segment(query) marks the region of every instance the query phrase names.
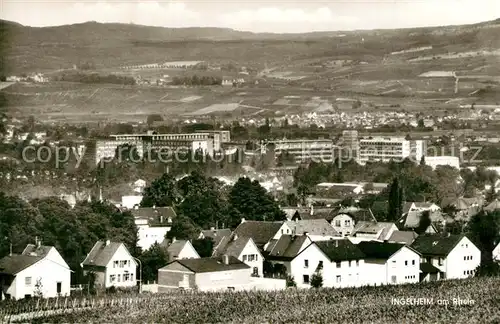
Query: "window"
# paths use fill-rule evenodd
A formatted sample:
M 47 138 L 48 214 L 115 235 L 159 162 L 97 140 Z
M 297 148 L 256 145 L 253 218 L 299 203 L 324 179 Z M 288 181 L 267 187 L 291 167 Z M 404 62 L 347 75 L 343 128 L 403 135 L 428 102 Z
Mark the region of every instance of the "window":
M 356 260 L 356 265 L 358 268 L 359 264 L 359 260 Z
M 344 225 L 345 227 L 349 227 L 350 225 L 350 220 L 345 220 Z
M 336 268 L 341 268 L 341 262 L 336 262 Z
M 337 227 L 341 227 L 341 221 L 340 220 L 336 220 L 335 222 L 335 226 Z
M 405 266 L 408 266 L 408 262 L 409 261 L 405 260 Z
M 467 260 L 469 258 L 466 256 L 464 256 L 464 260 Z
M 56 285 L 56 290 L 57 294 L 60 294 L 62 291 L 62 284 L 61 282 L 57 282 Z
M 308 260 L 304 260 L 304 268 L 308 268 L 309 264 Z
M 443 259 L 442 258 L 438 258 L 438 265 L 441 266 L 443 265 Z
M 116 279 L 116 275 L 110 275 L 110 282 L 113 283 L 114 283 Z
M 129 281 L 130 275 L 127 273 L 126 272 L 123 276 L 123 280 L 124 282 Z
M 259 255 L 255 254 L 255 261 L 258 261 L 258 256 Z
M 117 277 L 117 282 L 121 282 L 121 274 L 118 274 Z
M 319 261 L 318 266 L 319 269 L 322 269 L 323 267 L 323 261 Z
M 391 278 L 391 282 L 394 283 L 398 282 L 397 281 L 397 277 L 396 276 L 392 276 Z
M 349 261 L 349 267 L 351 267 L 351 265 L 352 261 Z
M 119 263 L 118 261 L 114 261 L 113 264 L 113 268 L 117 268 Z
M 247 255 L 243 255 L 243 262 L 246 262 L 247 260 Z
M 281 230 L 281 234 L 284 234 L 284 230 L 282 228 Z
M 341 277 L 342 276 L 338 275 L 336 277 L 336 283 L 341 283 Z
M 392 267 L 396 267 L 396 260 L 393 260 L 392 263 Z
M 25 286 L 31 286 L 32 282 L 32 277 L 25 277 Z
M 258 267 L 254 267 L 253 270 L 253 275 L 256 276 L 258 275 Z
M 309 284 L 309 275 L 303 275 L 303 283 L 305 284 Z
M 134 274 L 130 274 L 130 281 L 134 281 Z

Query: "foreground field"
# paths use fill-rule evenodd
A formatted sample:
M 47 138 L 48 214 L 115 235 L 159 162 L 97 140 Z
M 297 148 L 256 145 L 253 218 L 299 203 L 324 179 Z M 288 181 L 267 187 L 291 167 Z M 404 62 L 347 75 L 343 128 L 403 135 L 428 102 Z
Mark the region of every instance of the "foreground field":
M 143 299 L 137 303 L 106 307 L 98 307 L 81 311 L 41 318 L 31 322 L 38 323 L 56 323 L 79 322 L 104 323 L 164 322 L 173 323 L 335 323 L 458 323 L 498 323 L 500 319 L 500 297 L 498 293 L 500 286 L 500 278 L 440 282 L 417 285 L 378 287 L 338 290 L 332 289 L 310 290 L 290 290 L 279 292 L 258 292 L 195 294 L 187 293 L 168 296 L 155 296 Z M 393 299 L 408 299 L 428 298 L 426 303 L 419 305 L 397 305 Z M 455 304 L 453 299 L 462 301 L 462 305 Z

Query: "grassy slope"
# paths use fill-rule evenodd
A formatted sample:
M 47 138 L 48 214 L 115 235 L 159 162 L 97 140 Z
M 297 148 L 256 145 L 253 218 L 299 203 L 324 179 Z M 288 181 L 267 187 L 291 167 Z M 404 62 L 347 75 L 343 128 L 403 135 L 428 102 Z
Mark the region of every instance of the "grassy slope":
M 385 323 L 497 323 L 500 319 L 499 296 L 500 280 L 494 279 L 475 279 L 459 281 L 450 281 L 416 285 L 378 287 L 355 289 L 331 289 L 275 292 L 223 293 L 174 295 L 170 298 L 148 298 L 136 305 L 93 310 L 43 318 L 33 323 L 94 322 L 118 323 L 129 322 L 207 323 Z M 433 298 L 436 304 L 424 306 L 400 306 L 391 304 L 391 298 Z M 475 304 L 471 306 L 453 306 L 452 299 L 457 298 L 474 300 Z M 437 305 L 437 299 L 450 301 L 449 307 Z

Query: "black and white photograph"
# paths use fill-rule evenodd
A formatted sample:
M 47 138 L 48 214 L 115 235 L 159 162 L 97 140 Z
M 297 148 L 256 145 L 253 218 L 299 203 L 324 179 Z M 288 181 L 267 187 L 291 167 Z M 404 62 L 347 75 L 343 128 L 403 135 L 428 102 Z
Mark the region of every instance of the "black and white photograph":
M 500 0 L 0 0 L 0 323 L 245 323 L 346 323 L 399 324 L 406 323 L 483 324 L 500 322 Z

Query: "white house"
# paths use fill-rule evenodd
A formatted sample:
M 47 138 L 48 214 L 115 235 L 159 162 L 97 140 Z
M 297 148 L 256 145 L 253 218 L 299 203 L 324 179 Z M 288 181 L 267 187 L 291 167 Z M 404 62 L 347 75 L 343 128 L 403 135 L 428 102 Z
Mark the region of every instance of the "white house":
M 177 240 L 174 238 L 171 243 L 167 248 L 167 252 L 169 257 L 169 261 L 172 261 L 180 259 L 196 259 L 201 258 L 189 240 Z
M 493 260 L 499 262 L 500 262 L 500 241 L 496 246 L 494 250 L 493 251 Z
M 263 277 L 263 263 L 264 259 L 262 255 L 257 246 L 251 238 L 245 237 L 240 237 L 236 234 L 234 234 L 226 241 L 215 249 L 212 256 L 217 257 L 224 255 L 232 256 L 243 262 L 251 267 L 253 276 Z
M 411 211 L 415 211 L 424 212 L 422 211 L 436 212 L 441 211 L 441 208 L 437 205 L 433 203 L 429 202 L 406 202 L 403 206 L 403 214 L 405 214 Z
M 11 255 L 0 259 L 0 299 L 6 298 L 19 299 L 38 296 L 45 297 L 70 296 L 70 290 L 71 270 L 57 250 L 52 246 L 43 246 L 38 243 L 35 245 L 29 244 L 22 253 L 21 255 Z
M 377 222 L 370 210 L 359 209 L 355 208 L 346 208 L 340 210 L 336 216 L 334 216 L 331 222 L 332 227 L 338 232 L 340 236 L 347 236 L 351 235 L 354 231 L 355 226 L 357 222 L 366 221 Z
M 123 243 L 119 242 L 113 242 L 109 241 L 98 241 L 90 251 L 81 265 L 85 274 L 92 272 L 95 274 L 95 281 L 96 287 L 101 288 L 117 287 L 124 288 L 132 287 L 136 286 L 138 278 L 136 277 L 137 263 Z
M 143 198 L 143 196 L 141 195 L 129 195 L 127 196 L 122 196 L 121 199 L 121 207 L 127 208 L 128 209 L 132 209 L 139 206 Z
M 298 288 L 306 288 L 311 287 L 311 279 L 315 273 L 320 274 L 323 278 L 323 287 L 354 287 L 363 285 L 363 276 L 364 254 L 359 250 L 357 246 L 346 239 L 313 242 L 300 252 L 290 263 L 290 274 L 294 279 Z
M 365 256 L 363 272 L 363 283 L 367 285 L 405 284 L 410 283 L 418 283 L 420 279 L 420 262 L 421 254 L 413 248 L 401 243 L 395 243 L 372 241 L 364 241 L 357 244 L 358 248 L 362 251 Z
M 462 279 L 470 277 L 474 275 L 476 268 L 480 265 L 481 257 L 481 251 L 464 235 L 456 235 L 426 234 L 418 236 L 411 246 L 413 248 L 422 254 L 422 258 L 421 262 L 430 264 L 441 271 L 440 278 L 447 279 Z
M 143 250 L 147 250 L 155 243 L 162 243 L 167 233 L 171 228 L 173 221 L 176 216 L 176 214 L 172 207 L 153 207 L 151 208 L 135 208 L 131 210 L 134 217 L 135 223 L 138 229 L 138 245 Z
M 202 291 L 239 290 L 244 290 L 252 284 L 251 267 L 236 258 L 225 255 L 218 258 L 181 259 L 171 262 L 164 267 L 158 270 L 158 292 L 167 292 L 174 289 L 186 289 L 190 290 L 195 289 Z

